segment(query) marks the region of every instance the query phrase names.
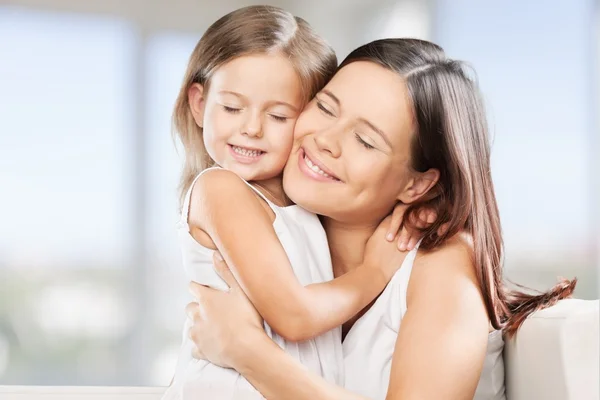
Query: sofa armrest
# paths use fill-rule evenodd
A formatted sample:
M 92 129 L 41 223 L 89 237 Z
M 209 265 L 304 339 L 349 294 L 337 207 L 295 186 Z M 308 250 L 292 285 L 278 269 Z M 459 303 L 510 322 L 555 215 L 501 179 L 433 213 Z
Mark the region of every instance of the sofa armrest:
M 573 299 L 565 299 L 552 307 L 532 314 L 523 324 L 514 338 L 507 340 L 504 351 L 506 375 L 507 400 L 553 399 L 568 400 L 600 400 L 600 377 L 599 323 L 600 317 L 599 300 L 590 301 Z
M 85 387 L 70 386 L 66 387 L 54 386 L 0 386 L 0 399 L 5 400 L 160 400 L 166 388 L 162 387 Z

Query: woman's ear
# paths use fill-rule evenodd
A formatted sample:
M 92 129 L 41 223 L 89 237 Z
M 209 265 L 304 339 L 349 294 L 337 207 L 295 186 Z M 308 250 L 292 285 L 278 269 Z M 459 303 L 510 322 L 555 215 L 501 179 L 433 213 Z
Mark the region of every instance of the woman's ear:
M 190 107 L 192 115 L 197 125 L 201 128 L 203 128 L 203 122 L 205 106 L 205 101 L 204 86 L 198 83 L 192 84 L 188 90 L 188 100 Z
M 425 197 L 428 199 L 436 197 L 435 190 L 432 190 L 438 182 L 440 175 L 439 170 L 435 169 L 430 169 L 425 172 L 417 172 L 415 176 L 410 181 L 403 191 L 398 197 L 398 200 L 405 204 L 410 204 Z

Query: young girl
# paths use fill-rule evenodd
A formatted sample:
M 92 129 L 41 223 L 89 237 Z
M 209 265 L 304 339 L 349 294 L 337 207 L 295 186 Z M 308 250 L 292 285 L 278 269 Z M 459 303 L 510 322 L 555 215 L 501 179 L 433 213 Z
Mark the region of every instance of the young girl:
M 185 150 L 185 164 L 182 179 L 182 213 L 178 230 L 186 272 L 192 281 L 223 290 L 228 288 L 213 269 L 213 252 L 219 250 L 247 295 L 264 319 L 266 333 L 288 353 L 296 358 L 309 370 L 336 384 L 343 384 L 341 337 L 340 325 L 354 316 L 371 302 L 383 289 L 401 262 L 392 268 L 380 269 L 379 265 L 391 265 L 375 260 L 377 252 L 375 247 L 362 266 L 338 279 L 333 279 L 331 259 L 325 233 L 317 216 L 290 203 L 282 188 L 282 173 L 292 146 L 295 121 L 307 102 L 319 91 L 335 72 L 337 62 L 334 51 L 304 21 L 278 8 L 267 6 L 252 6 L 229 13 L 210 26 L 193 51 L 174 111 L 174 127 Z M 238 399 L 263 397 L 236 371 L 191 358 L 193 346 L 186 326 L 175 378 L 164 398 Z M 339 181 L 318 160 L 306 158 L 305 172 L 318 181 Z

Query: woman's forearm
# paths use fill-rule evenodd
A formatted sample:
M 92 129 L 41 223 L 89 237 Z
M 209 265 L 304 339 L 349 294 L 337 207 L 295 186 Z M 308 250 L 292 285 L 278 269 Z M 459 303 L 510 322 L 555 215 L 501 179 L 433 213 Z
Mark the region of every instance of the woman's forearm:
M 288 399 L 293 400 L 311 400 L 315 399 L 332 400 L 365 400 L 366 398 L 350 392 L 343 388 L 327 382 L 321 377 L 309 371 L 296 360 L 287 354 L 275 343 L 262 333 L 246 337 L 249 342 L 244 347 L 245 353 L 239 355 L 235 367 L 263 396 L 270 400 Z

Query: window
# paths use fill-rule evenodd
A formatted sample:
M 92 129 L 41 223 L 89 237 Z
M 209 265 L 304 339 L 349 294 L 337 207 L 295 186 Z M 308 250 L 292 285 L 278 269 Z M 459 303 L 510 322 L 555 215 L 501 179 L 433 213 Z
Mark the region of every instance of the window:
M 147 87 L 147 161 L 146 165 L 147 177 L 146 196 L 148 200 L 148 270 L 153 272 L 149 278 L 153 296 L 148 300 L 155 303 L 150 306 L 153 337 L 152 341 L 154 354 L 150 359 L 152 367 L 147 373 L 153 385 L 168 385 L 173 375 L 181 341 L 181 334 L 185 317 L 184 307 L 191 300 L 187 288 L 188 281 L 185 276 L 180 260 L 179 246 L 176 240 L 175 224 L 179 217 L 177 188 L 182 164 L 181 152 L 177 152 L 171 133 L 171 113 L 182 82 L 189 57 L 200 35 L 186 35 L 175 33 L 161 33 L 149 38 L 146 50 L 145 62 Z
M 593 222 L 598 199 L 592 200 L 593 188 L 597 181 L 592 162 L 598 151 L 594 123 L 593 92 L 590 84 L 594 79 L 592 41 L 594 6 L 592 1 L 574 2 L 556 2 L 540 7 L 513 1 L 495 5 L 488 3 L 442 1 L 437 4 L 434 40 L 440 43 L 451 57 L 468 60 L 477 70 L 482 91 L 489 105 L 488 113 L 493 140 L 492 167 L 506 245 L 506 275 L 514 281 L 540 289 L 547 288 L 555 283 L 557 276 L 580 277 L 576 296 L 590 299 L 598 297 L 597 261 L 594 259 L 600 250 L 596 242 L 597 224 Z
M 2 182 L 0 244 L 0 384 L 71 385 L 167 385 L 172 376 L 181 339 L 185 303 L 189 300 L 187 282 L 180 264 L 175 232 L 178 199 L 176 191 L 181 162 L 170 134 L 170 115 L 189 57 L 199 35 L 164 33 L 143 37 L 129 23 L 116 19 L 74 14 L 40 12 L 2 6 L 0 14 L 0 76 L 12 78 L 3 82 L 0 94 L 0 176 Z
M 132 262 L 132 228 L 129 216 L 133 207 L 132 198 L 131 133 L 134 111 L 133 97 L 128 85 L 131 80 L 136 33 L 129 24 L 119 20 L 78 15 L 40 12 L 8 7 L 0 7 L 0 75 L 2 79 L 0 95 L 0 179 L 2 183 L 0 221 L 0 384 L 117 384 L 124 375 L 123 349 L 127 344 L 131 306 L 125 281 L 129 279 L 128 269 Z

